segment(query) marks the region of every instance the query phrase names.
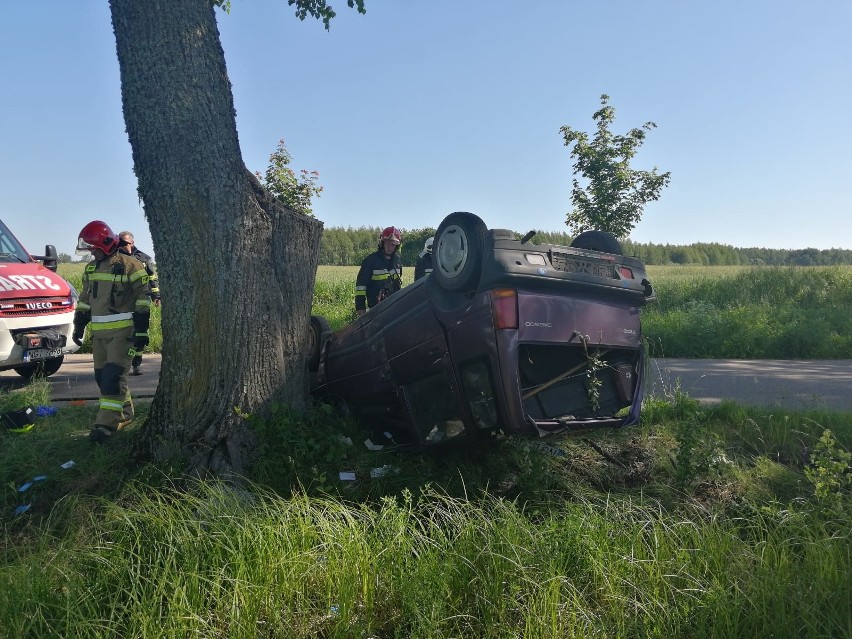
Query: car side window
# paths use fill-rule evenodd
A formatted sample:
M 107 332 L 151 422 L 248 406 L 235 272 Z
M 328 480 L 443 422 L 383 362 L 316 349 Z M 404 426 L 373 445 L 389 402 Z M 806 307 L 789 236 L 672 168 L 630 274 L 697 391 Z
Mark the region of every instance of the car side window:
M 489 430 L 497 428 L 499 424 L 497 409 L 494 394 L 494 385 L 489 364 L 486 359 L 470 362 L 460 365 L 461 378 L 467 404 L 477 428 L 483 430 Z
M 428 445 L 450 440 L 463 435 L 465 430 L 459 402 L 454 391 L 454 385 L 447 371 L 442 369 L 434 374 L 420 379 L 403 387 L 410 414 L 410 418 L 422 443 Z

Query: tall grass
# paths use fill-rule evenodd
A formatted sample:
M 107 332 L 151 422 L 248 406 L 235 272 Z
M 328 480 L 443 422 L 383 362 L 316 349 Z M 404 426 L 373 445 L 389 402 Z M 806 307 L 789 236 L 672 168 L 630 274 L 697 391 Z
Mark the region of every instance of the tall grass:
M 799 306 L 813 309 L 839 306 L 852 311 L 852 268 L 845 266 L 832 267 L 746 267 L 728 268 L 724 267 L 692 268 L 649 267 L 659 298 L 653 308 L 663 313 L 684 308 L 689 302 L 700 301 L 720 309 L 736 307 L 761 306 Z
M 661 269 L 657 276 L 652 268 L 651 272 L 659 301 L 649 306 L 643 313 L 643 328 L 656 356 L 674 357 L 800 359 L 825 359 L 852 358 L 852 269 L 845 267 L 754 267 L 738 269 Z
M 699 507 L 687 507 L 671 518 L 653 500 L 607 497 L 564 503 L 534 518 L 519 504 L 487 495 L 462 501 L 428 489 L 414 499 L 408 492 L 369 508 L 330 499 L 299 496 L 286 500 L 260 490 L 236 491 L 220 484 L 203 484 L 192 491 L 155 492 L 131 486 L 121 503 L 106 502 L 77 534 L 42 549 L 43 567 L 33 573 L 30 564 L 0 571 L 0 616 L 6 624 L 2 636 L 133 637 L 489 637 L 561 638 L 598 636 L 663 638 L 850 637 L 849 604 L 852 591 L 849 537 L 833 534 L 831 522 L 810 511 L 758 514 L 747 520 L 722 519 Z
M 0 477 L 5 497 L 0 518 L 5 533 L 0 551 L 0 637 L 543 637 L 852 637 L 849 602 L 852 597 L 852 494 L 848 482 L 837 502 L 821 503 L 803 468 L 824 429 L 832 429 L 841 448 L 852 446 L 852 421 L 848 414 L 763 411 L 727 404 L 706 409 L 683 395 L 648 402 L 641 428 L 553 438 L 546 452 L 535 441 L 505 440 L 423 456 L 392 450 L 373 452 L 358 444 L 358 430 L 322 408 L 301 420 L 284 408 L 252 421 L 265 446 L 248 482 L 240 486 L 170 480 L 166 470 L 126 463 L 136 429 L 121 431 L 107 447 L 91 447 L 83 436 L 95 408 L 65 408 L 27 434 L 3 438 Z M 27 515 L 13 516 L 18 484 L 47 468 L 50 475 Z M 370 469 L 383 465 L 397 469 L 390 477 L 371 478 Z M 353 469 L 358 481 L 340 482 L 337 472 Z M 59 472 L 59 461 L 75 459 L 75 468 Z

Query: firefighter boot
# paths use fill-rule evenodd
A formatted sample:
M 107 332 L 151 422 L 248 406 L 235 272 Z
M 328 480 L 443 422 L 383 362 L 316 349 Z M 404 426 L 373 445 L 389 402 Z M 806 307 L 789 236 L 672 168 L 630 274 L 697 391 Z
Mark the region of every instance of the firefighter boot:
M 96 425 L 91 428 L 88 438 L 92 443 L 99 444 L 105 443 L 112 435 L 113 433 L 110 429 L 104 426 Z

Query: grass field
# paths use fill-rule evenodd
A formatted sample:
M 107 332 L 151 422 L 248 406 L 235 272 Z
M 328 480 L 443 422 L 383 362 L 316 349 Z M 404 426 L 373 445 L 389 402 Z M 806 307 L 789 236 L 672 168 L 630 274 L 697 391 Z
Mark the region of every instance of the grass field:
M 138 422 L 99 448 L 85 439 L 95 408 L 64 406 L 23 435 L 0 432 L 0 637 L 270 637 L 661 638 L 852 638 L 852 414 L 751 409 L 729 403 L 703 408 L 676 388 L 667 397 L 645 401 L 640 427 L 560 436 L 541 441 L 502 438 L 425 455 L 365 448 L 363 427 L 321 405 L 301 416 L 280 407 L 252 422 L 263 448 L 241 486 L 191 481 L 177 467 L 134 464 L 130 454 L 149 405 L 138 405 Z M 820 319 L 847 331 L 850 269 L 650 269 L 661 300 L 645 312 L 646 332 L 660 323 L 659 343 L 691 349 L 735 331 L 738 343 L 771 344 L 767 337 L 785 335 L 771 320 L 779 314 L 811 331 Z M 323 268 L 317 279 L 315 307 L 343 324 L 351 310 L 355 268 Z M 18 390 L 0 390 L 0 411 L 50 404 L 50 385 L 39 380 Z M 848 336 L 825 332 L 840 348 Z M 354 472 L 355 481 L 341 481 L 340 471 Z
M 364 448 L 361 427 L 321 407 L 301 417 L 282 409 L 254 424 L 264 448 L 242 486 L 188 480 L 175 468 L 133 464 L 129 455 L 140 426 L 120 432 L 104 447 L 92 446 L 84 439 L 95 408 L 64 407 L 21 436 L 0 432 L 0 637 L 295 637 L 636 638 L 852 638 L 852 499 L 849 449 L 852 444 L 852 415 L 827 412 L 760 411 L 728 404 L 706 409 L 679 393 L 645 404 L 641 427 L 552 438 L 545 442 L 507 439 L 425 455 Z M 42 380 L 17 391 L 0 393 L 0 410 L 50 403 L 48 384 Z M 342 470 L 354 472 L 356 481 L 340 481 Z M 149 406 L 137 406 L 143 420 Z
M 658 294 L 658 302 L 648 307 L 644 315 L 643 326 L 653 354 L 674 357 L 740 358 L 747 359 L 852 359 L 852 267 L 757 267 L 651 268 L 650 273 Z

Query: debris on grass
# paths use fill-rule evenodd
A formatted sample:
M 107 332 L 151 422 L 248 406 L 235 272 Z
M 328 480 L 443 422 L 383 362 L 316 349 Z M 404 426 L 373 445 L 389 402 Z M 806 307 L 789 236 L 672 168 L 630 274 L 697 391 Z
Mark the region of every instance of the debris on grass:
M 383 449 L 385 445 L 375 444 L 369 438 L 364 441 L 365 447 L 369 450 L 374 451 L 378 451 Z

